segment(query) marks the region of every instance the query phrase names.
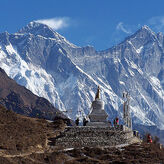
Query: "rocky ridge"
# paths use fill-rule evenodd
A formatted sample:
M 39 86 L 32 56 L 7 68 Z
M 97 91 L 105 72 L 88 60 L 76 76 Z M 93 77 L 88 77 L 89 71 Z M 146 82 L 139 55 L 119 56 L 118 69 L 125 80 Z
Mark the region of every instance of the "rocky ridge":
M 56 116 L 59 115 L 63 117 L 66 117 L 57 109 L 47 100 L 45 98 L 39 97 L 35 95 L 29 90 L 24 87 L 19 85 L 12 79 L 8 77 L 4 70 L 0 68 L 0 104 L 1 104 L 7 108 L 9 110 L 14 111 L 17 113 L 28 116 L 33 117 L 37 117 L 41 118 L 52 119 Z

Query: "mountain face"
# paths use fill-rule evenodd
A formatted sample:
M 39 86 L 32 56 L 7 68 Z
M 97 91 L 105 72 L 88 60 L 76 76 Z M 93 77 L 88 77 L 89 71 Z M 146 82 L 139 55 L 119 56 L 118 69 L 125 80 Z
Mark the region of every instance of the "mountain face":
M 62 36 L 47 26 L 36 22 L 32 22 L 14 34 L 10 34 L 6 32 L 0 34 L 0 67 L 4 69 L 8 75 L 22 85 L 26 87 L 34 93 L 47 99 L 56 107 L 63 111 L 67 111 L 67 115 L 74 119 L 78 116 L 81 117 L 88 114 L 98 85 L 100 86 L 102 93 L 102 98 L 105 104 L 105 109 L 108 113 L 111 121 L 117 116 L 122 117 L 122 95 L 123 91 L 129 91 L 131 98 L 130 105 L 134 124 L 139 124 L 155 126 L 161 129 L 164 129 L 164 37 L 162 33 L 155 34 L 149 27 L 144 26 L 131 36 L 125 39 L 122 43 L 104 51 L 96 51 L 92 46 L 78 47 L 68 41 Z
M 13 80 L 8 77 L 3 69 L 0 68 L 0 104 L 1 104 L 7 108 L 7 109 L 12 110 L 20 114 L 27 115 L 25 116 L 38 117 L 50 119 L 53 119 L 53 117 L 59 114 L 60 115 L 62 115 L 60 111 L 54 107 L 53 106 L 49 101 L 44 98 L 36 96 L 29 90 L 24 87 L 19 85 Z

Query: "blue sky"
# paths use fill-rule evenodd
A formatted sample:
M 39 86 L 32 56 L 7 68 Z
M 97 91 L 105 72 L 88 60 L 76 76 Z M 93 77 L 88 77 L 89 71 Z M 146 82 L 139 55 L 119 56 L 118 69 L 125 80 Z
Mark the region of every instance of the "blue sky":
M 71 42 L 79 46 L 83 46 L 90 45 L 94 46 L 96 50 L 103 50 L 109 48 L 118 43 L 124 40 L 125 37 L 131 35 L 138 29 L 145 24 L 149 26 L 153 31 L 158 32 L 164 32 L 164 0 L 1 0 L 0 3 L 1 8 L 0 11 L 0 32 L 9 31 L 7 32 L 12 33 L 16 32 L 21 28 L 26 25 L 33 20 L 47 23 L 58 32 L 65 37 Z

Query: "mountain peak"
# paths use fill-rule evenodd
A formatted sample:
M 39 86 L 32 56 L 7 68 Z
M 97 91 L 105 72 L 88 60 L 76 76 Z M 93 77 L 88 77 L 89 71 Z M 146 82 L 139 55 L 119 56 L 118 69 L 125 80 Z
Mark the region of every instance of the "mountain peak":
M 60 36 L 60 35 L 48 26 L 45 24 L 39 23 L 35 21 L 34 21 L 32 22 L 31 22 L 26 26 L 19 30 L 18 33 L 23 33 L 27 34 L 25 33 L 30 33 L 34 35 L 40 35 L 47 38 L 59 38 Z
M 150 30 L 148 31 L 152 30 L 146 25 L 144 25 L 140 28 L 143 30 Z
M 41 23 L 35 22 L 37 21 L 34 21 L 30 22 L 28 25 L 27 23 L 27 27 L 31 28 L 35 28 L 41 26 L 45 26 L 46 28 L 47 25 Z
M 30 29 L 31 30 L 36 28 L 39 29 L 37 28 L 41 29 L 40 28 L 48 29 L 53 31 L 50 27 L 45 24 L 39 23 L 35 21 L 33 21 L 31 22 L 21 29 L 20 28 L 19 32 L 24 33 L 28 33 Z
M 33 21 L 31 22 L 24 27 L 18 31 L 18 34 L 31 34 L 36 36 L 39 35 L 43 37 L 53 39 L 60 42 L 61 43 L 67 44 L 68 45 L 72 47 L 78 47 L 68 41 L 61 35 L 52 29 L 52 28 L 45 24 L 37 22 L 38 21 Z
M 153 35 L 156 35 L 149 26 L 145 25 L 141 27 L 138 31 L 140 32 L 144 32 L 149 33 Z
M 137 44 L 141 45 L 146 43 L 151 40 L 154 41 L 158 40 L 157 39 L 157 36 L 155 32 L 154 32 L 146 25 L 143 26 L 137 31 L 132 35 L 126 38 L 128 39 L 125 40 L 130 40 L 132 39 L 134 44 L 134 42 L 137 42 Z

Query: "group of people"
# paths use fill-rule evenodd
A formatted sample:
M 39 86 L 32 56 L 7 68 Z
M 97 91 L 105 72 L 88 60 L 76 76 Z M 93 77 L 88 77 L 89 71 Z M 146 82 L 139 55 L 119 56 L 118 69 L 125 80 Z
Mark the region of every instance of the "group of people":
M 114 127 L 118 127 L 119 125 L 119 119 L 120 118 L 116 117 L 113 122 Z M 87 126 L 85 125 L 89 122 L 88 121 L 84 116 L 83 121 L 83 126 Z M 75 121 L 76 126 L 78 126 L 80 121 L 79 122 L 79 118 L 78 117 Z M 111 127 L 111 122 L 110 121 L 108 122 Z
M 118 127 L 119 125 L 119 118 L 117 116 L 113 121 L 113 125 L 114 127 Z M 108 121 L 110 127 L 111 125 L 112 127 L 112 125 L 111 121 Z
M 83 121 L 83 126 L 87 126 L 86 125 L 88 121 L 84 116 Z M 79 119 L 78 117 L 75 121 L 76 126 L 80 125 L 79 124 Z

